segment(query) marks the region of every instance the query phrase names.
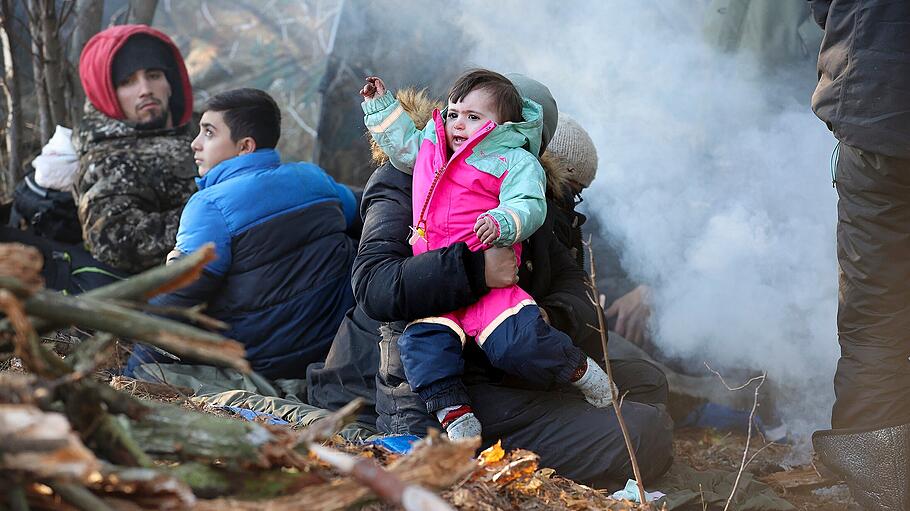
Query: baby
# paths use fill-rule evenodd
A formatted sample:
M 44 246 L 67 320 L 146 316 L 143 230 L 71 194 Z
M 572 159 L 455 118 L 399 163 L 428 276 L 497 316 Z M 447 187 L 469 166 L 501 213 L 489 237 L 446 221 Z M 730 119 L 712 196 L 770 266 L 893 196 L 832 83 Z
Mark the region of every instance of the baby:
M 542 107 L 535 102 L 522 98 L 513 84 L 502 75 L 483 69 L 467 72 L 456 81 L 448 95 L 448 105 L 444 112 L 436 111 L 423 130 L 419 131 L 380 78 L 369 77 L 361 92 L 365 122 L 372 136 L 398 170 L 413 173 L 412 203 L 413 221 L 408 238 L 415 255 L 464 241 L 473 252 L 493 246 L 513 247 L 520 260 L 522 242 L 541 226 L 546 216 L 545 173 L 535 155 L 539 153 L 542 125 Z M 606 373 L 571 342 L 567 335 L 547 325 L 531 296 L 515 285 L 492 289 L 475 304 L 437 317 L 422 318 L 409 324 L 397 341 L 408 383 L 427 404 L 428 411 L 436 415 L 452 440 L 481 435 L 481 424 L 472 411 L 468 392 L 461 380 L 463 368 L 461 349 L 470 337 L 484 350 L 492 365 L 507 373 L 537 384 L 570 383 L 580 389 L 586 400 L 598 408 L 610 405 L 613 393 Z M 427 285 L 445 285 L 441 281 Z

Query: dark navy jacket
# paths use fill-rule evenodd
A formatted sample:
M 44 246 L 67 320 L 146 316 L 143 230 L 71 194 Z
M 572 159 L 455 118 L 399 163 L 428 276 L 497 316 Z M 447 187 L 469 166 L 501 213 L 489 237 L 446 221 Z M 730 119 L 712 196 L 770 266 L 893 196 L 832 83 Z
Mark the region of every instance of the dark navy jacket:
M 268 378 L 303 378 L 308 364 L 324 360 L 336 331 L 346 312 L 354 303 L 349 274 L 356 247 L 346 232 L 359 222 L 356 200 L 350 189 L 337 183 L 318 166 L 308 163 L 281 164 L 278 151 L 267 149 L 223 161 L 197 180 L 199 191 L 190 198 L 181 215 L 176 247 L 183 254 L 191 253 L 207 243 L 214 241 L 218 258 L 206 267 L 201 278 L 192 285 L 154 300 L 154 304 L 186 306 L 207 302 L 206 314 L 231 325 L 225 335 L 243 343 L 253 369 Z

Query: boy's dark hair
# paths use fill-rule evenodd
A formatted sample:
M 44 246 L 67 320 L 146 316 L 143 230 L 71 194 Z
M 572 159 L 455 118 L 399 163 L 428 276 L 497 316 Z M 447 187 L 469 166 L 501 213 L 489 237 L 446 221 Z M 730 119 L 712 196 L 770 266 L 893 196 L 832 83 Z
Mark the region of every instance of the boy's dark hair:
M 519 122 L 523 120 L 522 113 L 522 98 L 514 84 L 506 77 L 496 72 L 484 69 L 473 69 L 460 76 L 453 85 L 448 95 L 448 100 L 453 103 L 459 102 L 472 91 L 480 89 L 489 92 L 498 110 L 498 115 L 502 122 Z
M 257 89 L 243 88 L 226 91 L 218 94 L 209 99 L 205 106 L 203 111 L 213 111 L 222 113 L 223 118 L 231 133 L 231 138 L 234 143 L 247 136 L 254 139 L 258 149 L 275 148 L 280 137 L 281 116 L 279 108 L 273 98 L 267 93 Z

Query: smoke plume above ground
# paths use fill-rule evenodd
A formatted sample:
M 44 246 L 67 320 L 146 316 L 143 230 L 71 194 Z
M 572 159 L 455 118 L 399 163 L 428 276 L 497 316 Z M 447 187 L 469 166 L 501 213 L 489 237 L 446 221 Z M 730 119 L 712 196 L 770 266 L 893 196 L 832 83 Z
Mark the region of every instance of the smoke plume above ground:
M 790 428 L 803 437 L 813 429 L 827 427 L 833 396 L 832 379 L 838 353 L 836 333 L 837 268 L 835 254 L 836 193 L 832 190 L 829 162 L 835 140 L 807 106 L 812 87 L 796 91 L 788 73 L 762 73 L 751 54 L 725 55 L 705 43 L 701 33 L 704 3 L 681 0 L 674 2 L 609 1 L 587 2 L 460 2 L 458 17 L 466 33 L 477 41 L 467 62 L 505 72 L 523 72 L 549 85 L 563 111 L 573 116 L 588 130 L 597 146 L 600 164 L 597 178 L 585 195 L 588 214 L 598 215 L 604 235 L 623 248 L 622 266 L 638 281 L 652 286 L 655 312 L 651 325 L 661 350 L 691 362 L 694 373 L 704 373 L 703 360 L 718 369 L 747 368 L 755 372 L 766 371 L 781 391 L 775 400 Z

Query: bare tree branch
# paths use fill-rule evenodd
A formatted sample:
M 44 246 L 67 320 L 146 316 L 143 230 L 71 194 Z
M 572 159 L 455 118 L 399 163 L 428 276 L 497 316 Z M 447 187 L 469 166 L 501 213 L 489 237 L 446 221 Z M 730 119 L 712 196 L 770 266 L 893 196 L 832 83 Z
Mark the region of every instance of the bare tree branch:
M 587 283 L 590 290 L 589 298 L 594 306 L 597 314 L 599 327 L 595 329 L 600 333 L 605 365 L 610 383 L 613 407 L 627 448 L 639 492 L 639 497 L 642 504 L 647 503 L 646 495 L 635 451 L 625 422 L 621 410 L 621 404 L 614 381 L 611 364 L 608 353 L 608 340 L 607 327 L 604 320 L 604 313 L 601 303 L 596 297 L 600 296 L 596 283 L 596 274 L 595 259 L 590 238 L 584 243 L 589 253 L 590 265 L 590 272 Z
M 69 125 L 65 100 L 65 93 L 66 85 L 63 75 L 63 64 L 64 56 L 58 33 L 59 24 L 56 12 L 55 0 L 38 0 L 41 4 L 41 15 L 42 51 L 45 83 L 50 115 L 50 121 L 52 125 Z M 47 141 L 42 140 L 42 144 Z
M 732 502 L 738 487 L 745 466 L 753 461 L 757 454 L 773 443 L 766 444 L 747 461 L 748 452 L 751 441 L 755 414 L 758 404 L 759 390 L 766 381 L 767 373 L 763 372 L 761 375 L 751 378 L 743 384 L 737 387 L 732 387 L 728 385 L 720 373 L 714 370 L 705 361 L 705 366 L 718 377 L 726 388 L 731 391 L 737 391 L 745 388 L 754 382 L 758 382 L 754 389 L 754 393 L 752 407 L 750 411 L 746 442 L 744 448 L 740 466 L 729 496 L 725 504 L 724 511 L 728 510 Z
M 38 115 L 37 122 L 41 145 L 45 144 L 51 137 L 52 123 L 43 59 L 43 50 L 44 42 L 40 16 L 42 11 L 42 0 L 28 0 L 26 7 L 29 22 L 28 26 L 31 37 L 32 60 L 33 76 Z

